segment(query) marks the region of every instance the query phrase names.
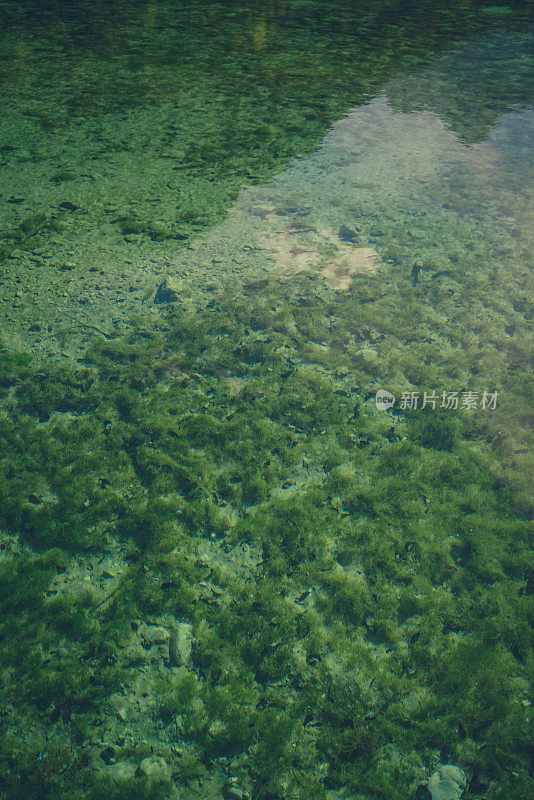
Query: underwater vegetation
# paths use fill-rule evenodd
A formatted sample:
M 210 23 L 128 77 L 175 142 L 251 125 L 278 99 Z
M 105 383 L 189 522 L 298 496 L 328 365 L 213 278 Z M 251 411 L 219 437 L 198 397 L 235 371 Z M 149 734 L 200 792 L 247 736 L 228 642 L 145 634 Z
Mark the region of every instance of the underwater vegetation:
M 14 798 L 21 781 L 41 798 L 166 797 L 173 786 L 198 792 L 206 775 L 224 765 L 225 784 L 253 797 L 324 798 L 326 789 L 348 788 L 373 798 L 413 798 L 418 785 L 439 762 L 459 764 L 470 776 L 469 798 L 526 798 L 531 792 L 534 565 L 531 496 L 494 444 L 500 419 L 469 410 L 376 410 L 373 395 L 378 387 L 459 390 L 484 387 L 485 376 L 474 374 L 450 317 L 408 301 L 397 306 L 395 322 L 383 310 L 392 302 L 384 279 L 366 277 L 335 297 L 308 278 L 285 284 L 274 281 L 255 294 L 230 286 L 197 311 L 169 305 L 157 324 L 134 319 L 124 339 L 94 341 L 79 366 L 34 366 L 24 357 L 0 354 L 0 524 L 4 532 L 0 554 L 0 657 L 3 730 L 0 742 L 0 799 Z M 140 680 L 148 680 L 143 728 L 124 725 L 120 734 L 107 722 L 116 702 L 126 702 Z M 168 628 L 180 623 L 191 640 L 174 667 L 155 653 Z M 530 398 L 529 378 L 513 383 L 502 370 L 492 372 L 492 388 L 512 387 L 519 414 Z M 107 771 L 164 753 L 170 773 L 133 769 L 119 781 Z M 83 565 L 111 564 L 101 585 L 90 580 L 68 589 Z M 226 554 L 241 548 L 258 554 L 245 569 Z M 430 346 L 446 328 L 452 345 L 447 353 Z M 360 353 L 371 334 L 379 357 L 367 362 Z M 446 295 L 433 301 L 442 312 L 452 302 Z M 155 639 L 135 648 L 142 631 Z M 424 291 L 405 279 L 406 293 Z
M 97 239 L 102 239 L 107 225 L 110 243 L 119 234 L 153 243 L 182 244 L 223 219 L 242 187 L 264 181 L 285 168 L 291 159 L 313 151 L 333 123 L 349 108 L 373 98 L 393 75 L 422 66 L 431 55 L 466 38 L 515 27 L 532 17 L 530 4 L 516 3 L 512 16 L 486 13 L 485 3 L 398 4 L 386 0 L 370 8 L 363 2 L 206 3 L 164 4 L 149 23 L 143 4 L 116 2 L 112 8 L 79 1 L 66 17 L 61 8 L 5 8 L 5 35 L 1 50 L 3 87 L 20 137 L 6 129 L 0 150 L 8 186 L 14 194 L 0 219 L 0 257 L 5 259 L 53 245 L 54 234 L 77 237 L 89 222 Z M 465 139 L 479 141 L 506 106 L 503 95 L 523 105 L 531 100 L 528 78 L 529 61 L 518 58 L 516 81 L 499 95 L 492 94 L 492 75 L 477 71 L 475 80 L 463 82 L 453 69 L 455 102 L 447 91 L 447 108 L 433 96 L 434 107 Z M 16 43 L 23 30 L 30 61 L 20 65 Z M 53 213 L 48 202 L 35 200 L 34 191 L 55 188 Z M 390 97 L 396 108 L 406 108 L 407 100 L 397 88 Z M 77 46 L 76 69 L 64 70 L 65 59 L 73 58 L 72 41 Z M 101 181 L 111 160 L 114 164 L 115 180 Z M 63 196 L 81 185 L 83 200 Z M 77 13 L 87 21 L 83 35 L 79 35 Z M 68 148 L 58 148 L 58 140 L 68 130 Z M 147 190 L 128 180 L 133 170 Z M 25 189 L 17 184 L 22 170 Z M 43 50 L 42 39 L 51 45 Z
M 324 800 L 328 790 L 376 800 L 410 800 L 439 763 L 459 764 L 470 778 L 465 800 L 523 800 L 534 795 L 532 702 L 534 601 L 532 407 L 532 286 L 505 251 L 495 259 L 474 207 L 472 228 L 448 196 L 433 217 L 425 198 L 411 198 L 409 212 L 384 207 L 352 209 L 389 270 L 357 280 L 337 296 L 310 276 L 286 283 L 273 280 L 225 287 L 195 307 L 162 306 L 160 321 L 132 320 L 126 337 L 93 342 L 78 365 L 46 365 L 0 349 L 0 800 L 59 800 L 158 800 L 176 796 Z M 490 27 L 500 7 L 447 3 L 413 4 L 420 13 L 392 15 L 390 3 L 286 3 L 252 4 L 224 3 L 227 25 L 195 3 L 174 19 L 163 4 L 150 4 L 140 26 L 129 2 L 96 9 L 110 24 L 103 44 L 96 35 L 75 69 L 65 72 L 65 45 L 80 19 L 69 15 L 43 37 L 58 66 L 36 70 L 43 42 L 31 35 L 13 58 L 25 12 L 13 6 L 15 36 L 6 38 L 3 64 L 19 63 L 21 74 L 8 85 L 15 97 L 24 82 L 42 91 L 42 102 L 23 106 L 40 146 L 16 154 L 16 169 L 51 158 L 45 185 L 77 188 L 84 152 L 94 191 L 82 186 L 85 210 L 68 200 L 29 208 L 17 197 L 0 233 L 1 259 L 38 249 L 55 234 L 82 229 L 76 210 L 121 235 L 174 246 L 221 221 L 242 186 L 260 182 L 287 166 L 289 159 L 313 151 L 334 119 L 375 94 L 392 74 L 421 64 L 437 47 Z M 375 409 L 376 389 L 499 392 L 497 410 Z M 484 75 L 462 87 L 448 122 L 469 142 L 482 139 L 504 104 L 490 92 L 487 117 L 480 112 L 489 82 Z M 131 197 L 109 174 L 137 179 Z M 432 232 L 432 244 L 412 220 L 418 202 L 425 212 L 417 224 Z M 135 18 L 133 38 L 118 44 L 127 18 Z M 157 220 L 153 194 L 173 211 Z M 390 97 L 402 109 L 408 101 L 399 90 Z M 522 77 L 513 98 L 529 97 Z M 49 148 L 55 131 L 65 151 Z M 472 109 L 467 131 L 464 106 Z

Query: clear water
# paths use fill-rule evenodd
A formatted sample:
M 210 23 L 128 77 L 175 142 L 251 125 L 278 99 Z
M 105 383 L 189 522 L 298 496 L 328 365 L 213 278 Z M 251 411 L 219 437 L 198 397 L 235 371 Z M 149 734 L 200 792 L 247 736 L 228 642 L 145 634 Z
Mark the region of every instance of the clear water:
M 210 797 L 401 799 L 526 798 L 533 794 L 532 751 L 533 484 L 534 32 L 531 4 L 294 2 L 58 4 L 1 2 L 0 234 L 2 319 L 0 334 L 0 689 L 4 720 L 0 745 L 0 800 L 27 795 L 43 798 Z

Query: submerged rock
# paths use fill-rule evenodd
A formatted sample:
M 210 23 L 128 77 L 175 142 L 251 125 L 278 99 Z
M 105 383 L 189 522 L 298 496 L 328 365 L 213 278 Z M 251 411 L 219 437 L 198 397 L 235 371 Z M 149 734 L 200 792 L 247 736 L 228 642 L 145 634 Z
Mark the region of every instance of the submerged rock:
M 182 622 L 177 624 L 172 630 L 169 641 L 169 665 L 177 667 L 186 664 L 189 660 L 191 654 L 192 642 L 192 624 Z
M 169 768 L 165 760 L 159 756 L 150 756 L 143 759 L 140 763 L 136 774 L 150 779 L 156 782 L 161 781 L 166 782 L 170 781 L 170 773 Z
M 428 782 L 427 787 L 433 800 L 459 800 L 468 783 L 464 772 L 459 768 L 453 765 L 441 765 L 432 775 Z
M 186 291 L 186 287 L 184 283 L 181 279 L 174 277 L 167 277 L 158 287 L 157 291 L 154 298 L 154 304 L 176 302 L 179 298 L 180 295 Z
M 170 639 L 170 634 L 167 629 L 159 626 L 150 625 L 150 626 L 143 623 L 139 626 L 138 633 L 141 637 L 148 645 L 159 644 L 164 644 Z
M 106 765 L 100 768 L 99 773 L 104 776 L 109 778 L 117 783 L 125 783 L 133 778 L 136 772 L 136 766 L 133 762 L 123 761 L 112 764 Z
M 358 242 L 358 234 L 353 230 L 344 225 L 342 225 L 339 231 L 338 236 L 341 241 L 348 242 Z

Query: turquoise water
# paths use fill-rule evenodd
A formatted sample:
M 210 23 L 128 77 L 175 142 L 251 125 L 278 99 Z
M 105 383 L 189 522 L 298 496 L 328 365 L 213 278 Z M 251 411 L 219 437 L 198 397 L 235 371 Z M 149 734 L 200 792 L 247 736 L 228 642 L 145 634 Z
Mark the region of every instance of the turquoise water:
M 0 48 L 0 271 L 0 671 L 0 800 L 15 798 L 223 798 L 391 800 L 525 799 L 533 794 L 532 755 L 533 487 L 534 33 L 531 4 L 278 2 L 243 3 L 0 3 L 4 27 Z

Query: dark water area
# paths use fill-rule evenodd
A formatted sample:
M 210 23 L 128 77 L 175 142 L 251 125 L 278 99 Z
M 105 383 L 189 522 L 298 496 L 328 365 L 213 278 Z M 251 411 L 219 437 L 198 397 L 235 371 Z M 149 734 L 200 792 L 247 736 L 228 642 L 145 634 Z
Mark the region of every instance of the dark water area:
M 533 795 L 534 487 L 534 4 L 530 2 L 283 2 L 0 2 L 0 800 L 197 800 L 526 800 Z

